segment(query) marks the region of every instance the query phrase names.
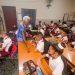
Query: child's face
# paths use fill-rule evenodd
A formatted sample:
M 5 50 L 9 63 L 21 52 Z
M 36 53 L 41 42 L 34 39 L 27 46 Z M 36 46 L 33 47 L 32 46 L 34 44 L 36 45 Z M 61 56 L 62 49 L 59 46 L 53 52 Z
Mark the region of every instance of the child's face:
M 51 45 L 49 48 L 48 54 L 53 57 L 55 53 L 55 51 L 53 47 Z
M 40 36 L 37 36 L 36 41 L 38 41 L 42 38 Z

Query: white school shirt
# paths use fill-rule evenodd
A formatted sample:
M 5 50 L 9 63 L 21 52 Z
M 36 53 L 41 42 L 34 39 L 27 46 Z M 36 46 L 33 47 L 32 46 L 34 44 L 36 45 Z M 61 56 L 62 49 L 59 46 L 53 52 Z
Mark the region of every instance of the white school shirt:
M 65 41 L 68 41 L 68 37 L 66 36 L 65 35 L 62 39 L 63 43 Z
M 32 26 L 31 23 L 28 27 L 31 29 L 29 30 L 32 30 Z
M 5 52 L 8 52 L 9 48 L 12 44 L 12 40 L 8 37 L 9 38 L 4 38 L 3 41 L 2 48 L 5 48 Z
M 72 27 L 71 29 L 74 34 L 75 32 L 75 27 Z
M 42 53 L 44 52 L 44 43 L 43 39 L 37 42 L 37 44 L 36 50 L 37 50 Z
M 75 48 L 75 41 L 71 43 L 73 44 L 71 45 L 74 45 L 74 50 Z
M 40 29 L 40 31 L 43 35 L 44 37 L 45 31 L 42 29 Z
M 51 56 L 49 59 L 49 64 L 52 69 L 53 73 L 52 71 L 52 75 L 62 75 L 63 70 L 64 68 L 64 64 L 61 58 L 61 56 L 57 57 L 59 58 L 54 59 L 53 60 Z
M 56 32 L 54 33 L 61 33 L 60 29 L 58 28 L 57 27 L 54 31 Z
M 67 24 L 64 24 L 63 27 L 68 27 Z

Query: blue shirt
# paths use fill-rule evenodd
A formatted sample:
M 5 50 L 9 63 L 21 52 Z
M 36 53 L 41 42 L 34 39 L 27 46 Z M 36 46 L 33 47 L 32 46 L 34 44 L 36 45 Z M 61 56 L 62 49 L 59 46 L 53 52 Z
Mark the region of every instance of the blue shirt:
M 25 31 L 25 27 L 22 25 L 18 24 L 18 31 L 16 37 L 17 35 L 17 40 L 19 41 L 23 41 L 22 35 L 22 31 L 23 33 Z

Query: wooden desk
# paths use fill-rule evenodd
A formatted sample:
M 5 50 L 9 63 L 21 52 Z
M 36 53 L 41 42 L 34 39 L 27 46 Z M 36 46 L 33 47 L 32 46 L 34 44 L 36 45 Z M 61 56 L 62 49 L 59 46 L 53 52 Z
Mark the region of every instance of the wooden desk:
M 23 70 L 23 64 L 25 61 L 32 60 L 38 65 L 40 66 L 44 74 L 45 75 L 52 75 L 52 70 L 51 69 L 46 62 L 45 59 L 43 59 L 40 61 L 39 62 L 39 58 L 43 57 L 42 56 L 40 53 L 35 51 L 35 47 L 31 44 L 33 43 L 29 41 L 27 42 L 25 43 L 27 44 L 19 42 L 18 45 L 18 53 L 19 67 L 19 75 L 24 75 Z M 28 48 L 30 51 L 31 52 L 28 52 Z

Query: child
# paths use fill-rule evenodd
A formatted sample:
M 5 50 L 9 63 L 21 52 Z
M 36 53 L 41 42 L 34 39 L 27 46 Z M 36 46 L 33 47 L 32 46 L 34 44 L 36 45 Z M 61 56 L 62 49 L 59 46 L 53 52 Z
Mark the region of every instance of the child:
M 62 38 L 62 42 L 67 44 L 68 42 L 68 38 L 67 34 L 63 34 Z
M 9 50 L 12 45 L 12 41 L 9 36 L 5 33 L 2 34 L 3 40 L 2 47 L 0 49 L 0 56 L 3 57 L 7 55 L 9 55 Z
M 42 33 L 39 32 L 37 36 L 38 38 L 37 37 L 36 42 L 37 46 L 36 44 L 36 50 L 42 53 L 44 52 L 44 42 Z
M 56 37 L 60 37 L 61 39 L 61 30 L 59 28 L 57 23 L 54 23 L 54 28 L 52 32 Z
M 64 67 L 64 63 L 61 57 L 61 56 L 63 52 L 63 50 L 65 47 L 64 43 L 59 43 L 55 44 L 51 44 L 50 48 L 49 46 L 49 51 L 47 55 L 46 53 L 46 57 L 50 58 L 49 59 L 49 65 L 52 69 L 53 73 L 52 71 L 52 75 L 62 75 Z

